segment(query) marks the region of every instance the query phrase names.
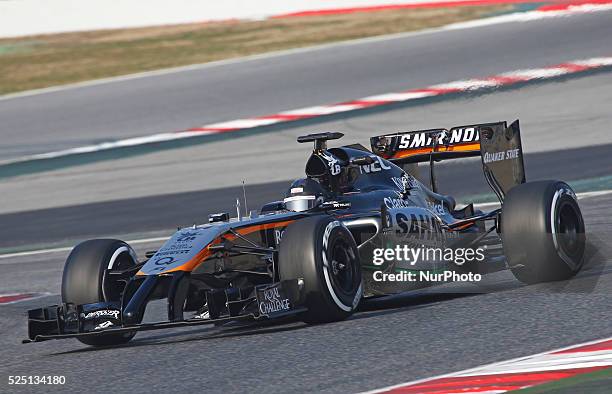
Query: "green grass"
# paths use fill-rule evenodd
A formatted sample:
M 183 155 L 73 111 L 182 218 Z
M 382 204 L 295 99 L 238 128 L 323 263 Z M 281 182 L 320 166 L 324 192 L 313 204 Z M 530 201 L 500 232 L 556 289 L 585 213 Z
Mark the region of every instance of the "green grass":
M 599 371 L 581 374 L 575 376 L 528 388 L 515 391 L 512 393 L 529 394 L 547 394 L 576 393 L 603 394 L 612 392 L 612 367 Z
M 26 90 L 170 67 L 201 63 L 273 51 L 366 37 L 419 30 L 511 11 L 515 6 L 500 5 L 423 9 L 398 10 L 315 17 L 307 17 L 248 22 L 207 23 L 145 28 L 98 31 L 37 36 L 15 39 L 0 39 L 0 94 Z

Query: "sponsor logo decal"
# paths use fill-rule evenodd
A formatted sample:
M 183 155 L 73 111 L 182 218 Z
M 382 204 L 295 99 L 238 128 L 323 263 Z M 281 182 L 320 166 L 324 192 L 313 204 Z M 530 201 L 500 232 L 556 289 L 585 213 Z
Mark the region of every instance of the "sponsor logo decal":
M 331 232 L 334 228 L 339 226 L 341 225 L 339 221 L 331 221 L 326 227 L 323 236 L 323 248 L 326 250 L 328 246 L 328 242 Z
M 560 190 L 561 194 L 566 194 L 570 196 L 575 200 L 577 200 L 577 197 L 575 193 L 572 189 L 566 188 L 565 187 Z
M 194 315 L 192 318 L 195 319 L 210 319 L 210 314 L 208 310 L 205 311 L 199 314 Z
M 437 240 L 443 238 L 445 234 L 442 229 L 440 222 L 432 216 L 410 213 L 411 214 L 399 213 L 395 214 L 396 230 L 396 234 L 407 234 L 420 239 L 427 240 Z
M 278 286 L 264 290 L 260 293 L 259 305 L 259 309 L 262 314 L 267 315 L 271 313 L 279 312 L 289 310 L 290 306 L 289 299 L 284 297 L 280 292 Z
M 417 132 L 405 134 L 401 135 L 400 142 L 398 148 L 401 149 L 413 149 L 433 147 L 435 145 L 451 145 L 469 143 L 473 143 L 479 141 L 479 135 L 478 130 L 474 127 L 467 127 L 463 128 L 454 128 L 449 131 L 445 130 Z
M 330 154 L 326 152 L 321 152 L 320 156 L 327 161 L 328 165 L 329 166 L 331 175 L 334 176 L 339 175 L 341 171 L 341 168 L 339 164 L 338 165 L 338 160 Z
M 108 328 L 114 325 L 111 321 L 106 321 L 99 324 L 95 327 L 94 326 L 94 330 L 99 330 L 103 329 Z
M 180 235 L 176 238 L 176 242 L 190 242 L 196 239 L 198 234 L 197 232 L 193 232 L 187 231 L 187 232 L 179 234 Z
M 380 172 L 384 170 L 386 171 L 387 170 L 391 169 L 391 166 L 387 165 L 383 159 L 381 157 L 377 156 L 370 156 L 375 160 L 371 164 L 367 164 L 359 166 L 360 172 L 362 174 L 367 173 L 365 174 Z
M 86 314 L 82 314 L 82 318 L 86 320 L 89 320 L 102 317 L 111 317 L 115 319 L 119 319 L 119 317 L 120 311 L 116 310 L 100 310 L 96 311 L 90 312 Z
M 363 286 L 360 284 L 358 289 L 353 300 L 352 307 L 353 311 L 357 307 L 363 295 Z
M 407 190 L 418 189 L 419 187 L 419 183 L 414 177 L 407 175 L 409 174 L 405 174 L 401 177 L 391 177 L 391 179 L 397 187 L 400 192 L 404 194 Z
M 155 267 L 150 269 L 150 271 L 163 271 L 170 265 L 177 261 L 174 257 L 170 256 L 166 256 L 164 257 L 157 257 L 155 261 L 152 263 L 156 266 Z
M 414 206 L 414 204 L 406 200 L 399 198 L 393 198 L 387 197 L 383 199 L 383 201 L 386 207 L 390 209 L 399 208 L 406 208 Z
M 154 262 L 155 266 L 154 271 L 163 271 L 167 266 L 176 262 L 176 258 L 182 255 L 187 255 L 191 253 L 195 242 L 204 229 L 190 229 L 188 230 L 182 230 L 175 235 L 168 243 L 158 250 L 154 257 Z
M 274 231 L 275 244 L 278 245 L 279 245 L 281 241 L 285 231 L 285 229 L 280 230 L 276 229 Z
M 158 252 L 156 254 L 157 257 L 162 257 L 169 256 L 173 255 L 186 254 L 190 253 L 190 250 L 174 250 L 170 251 Z
M 320 208 L 325 209 L 342 209 L 349 208 L 351 207 L 351 203 L 347 201 L 329 201 L 325 202 L 321 202 Z
M 442 203 L 427 201 L 427 205 L 430 210 L 439 215 L 443 215 L 446 213 L 445 211 Z
M 483 157 L 483 163 L 488 164 L 494 162 L 515 159 L 519 157 L 519 148 L 511 149 L 506 151 L 490 153 L 486 151 Z

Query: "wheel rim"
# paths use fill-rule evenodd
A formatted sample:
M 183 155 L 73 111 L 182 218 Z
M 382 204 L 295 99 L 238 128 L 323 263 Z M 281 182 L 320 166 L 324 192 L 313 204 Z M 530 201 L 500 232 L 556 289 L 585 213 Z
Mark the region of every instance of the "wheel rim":
M 125 284 L 122 280 L 112 280 L 115 278 L 111 278 L 107 270 L 104 274 L 103 282 L 104 290 L 105 297 L 107 301 L 116 301 L 120 300 Z M 132 258 L 128 252 L 123 252 L 118 256 L 112 271 L 122 271 L 128 269 L 133 266 L 134 262 L 133 262 Z
M 577 256 L 580 252 L 582 247 L 581 234 L 583 232 L 581 224 L 580 215 L 572 204 L 566 201 L 565 201 L 559 206 L 557 220 L 557 226 L 559 246 L 563 252 L 572 257 Z
M 355 283 L 355 278 L 357 274 L 356 269 L 358 269 L 356 262 L 356 255 L 354 251 L 347 242 L 341 239 L 338 239 L 331 249 L 331 268 L 330 272 L 333 285 L 339 292 L 347 296 L 352 296 L 356 290 Z

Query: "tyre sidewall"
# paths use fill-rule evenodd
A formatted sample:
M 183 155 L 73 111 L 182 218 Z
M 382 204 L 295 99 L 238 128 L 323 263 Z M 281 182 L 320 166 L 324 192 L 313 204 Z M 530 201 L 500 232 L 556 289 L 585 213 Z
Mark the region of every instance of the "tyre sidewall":
M 348 313 L 352 312 L 357 306 L 361 297 L 361 268 L 359 264 L 358 252 L 357 247 L 350 231 L 342 224 L 339 221 L 333 220 L 323 226 L 323 234 L 317 238 L 320 244 L 314 250 L 320 250 L 320 255 L 317 259 L 318 268 L 320 282 L 325 285 L 325 292 L 337 307 Z M 332 265 L 333 253 L 333 247 L 342 245 L 346 246 L 349 253 L 356 263 L 351 264 L 351 277 L 352 277 L 350 290 L 344 291 L 340 286 L 333 282 L 333 269 Z
M 502 208 L 501 231 L 504 251 L 509 265 L 515 276 L 521 281 L 529 284 L 550 281 L 568 279 L 577 273 L 583 265 L 584 243 L 584 222 L 574 192 L 566 183 L 559 181 L 539 181 L 520 185 L 510 190 L 505 199 Z M 559 235 L 556 221 L 560 210 L 566 204 L 577 212 L 579 220 L 581 246 L 573 256 L 567 256 L 559 246 Z
M 303 320 L 312 323 L 334 321 L 343 319 L 350 315 L 356 308 L 362 296 L 361 271 L 357 246 L 350 232 L 342 223 L 328 216 L 318 216 L 304 219 L 288 227 L 281 242 L 279 254 L 279 269 L 281 279 L 304 279 L 304 285 L 305 303 L 309 310 L 302 316 Z M 346 291 L 339 287 L 333 278 L 332 261 L 333 248 L 341 244 L 348 248 L 347 252 L 354 256 L 354 260 L 351 265 L 352 279 L 352 286 Z
M 115 298 L 119 291 L 112 291 L 113 283 L 109 281 L 107 273 L 109 269 L 109 262 L 113 259 L 115 269 L 119 259 L 129 258 L 135 263 L 134 258 L 135 254 L 129 245 L 122 241 L 111 239 L 96 239 L 83 242 L 77 245 L 68 256 L 64 269 L 62 280 L 61 296 L 64 303 L 73 303 L 78 305 L 102 302 L 118 302 L 121 298 Z M 128 342 L 136 333 L 111 334 L 79 338 L 77 339 L 83 343 L 94 346 L 105 346 Z M 109 295 L 114 293 L 115 297 Z

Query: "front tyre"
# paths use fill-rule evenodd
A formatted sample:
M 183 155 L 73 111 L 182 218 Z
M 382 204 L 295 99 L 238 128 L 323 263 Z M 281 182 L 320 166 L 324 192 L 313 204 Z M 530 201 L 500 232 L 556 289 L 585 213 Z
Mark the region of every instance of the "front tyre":
M 72 250 L 65 263 L 62 281 L 61 295 L 63 303 L 86 304 L 101 302 L 120 302 L 124 286 L 122 282 L 115 280 L 108 273 L 113 270 L 124 270 L 134 266 L 137 262 L 135 253 L 129 245 L 122 241 L 111 239 L 95 239 L 82 242 Z M 94 346 L 105 346 L 126 343 L 134 337 L 135 333 L 126 334 L 104 334 L 79 338 L 77 339 L 83 343 Z
M 302 320 L 311 324 L 339 321 L 351 315 L 358 305 L 362 296 L 361 270 L 357 246 L 351 233 L 342 223 L 327 216 L 315 216 L 295 222 L 286 229 L 279 247 L 279 271 L 281 280 L 302 279 L 304 284 L 306 312 L 301 315 Z
M 516 278 L 527 284 L 562 280 L 566 280 L 577 274 L 582 267 L 586 241 L 584 221 L 574 191 L 563 181 L 538 181 L 519 185 L 510 190 L 506 196 L 502 207 L 501 224 L 501 234 L 504 251 L 510 268 Z

